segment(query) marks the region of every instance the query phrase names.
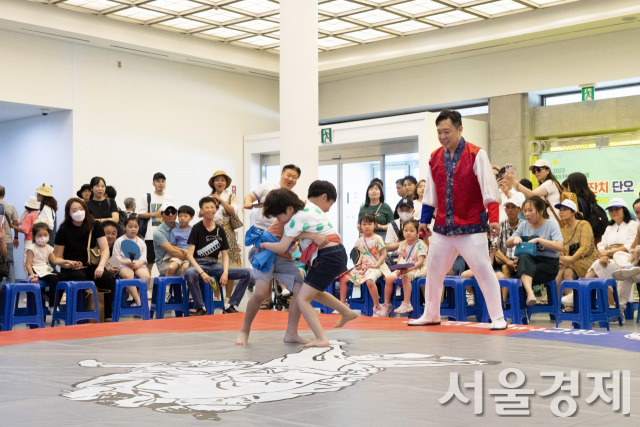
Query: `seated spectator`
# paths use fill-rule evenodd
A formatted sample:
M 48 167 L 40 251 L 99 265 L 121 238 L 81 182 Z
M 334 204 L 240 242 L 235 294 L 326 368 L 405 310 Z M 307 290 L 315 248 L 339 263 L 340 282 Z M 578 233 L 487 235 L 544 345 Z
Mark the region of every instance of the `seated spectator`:
M 57 201 L 52 195 L 52 186 L 43 184 L 36 189 L 37 201 L 40 202 L 40 212 L 38 218 L 41 221 L 48 224 L 50 236 L 49 243 L 52 248 L 57 228 Z
M 169 243 L 174 246 L 181 249 L 188 250 L 189 246 L 188 241 L 192 228 L 189 224 L 195 215 L 194 209 L 186 205 L 178 207 L 178 226 L 174 227 L 171 231 Z M 177 274 L 183 277 L 189 266 L 189 261 L 176 257 L 168 257 L 169 265 L 167 269 L 167 276 L 175 276 L 177 271 Z M 164 262 L 168 261 L 166 256 L 163 261 Z
M 114 245 L 113 251 L 119 264 L 118 273 L 118 277 L 124 279 L 132 279 L 135 277 L 149 281 L 150 274 L 146 265 L 146 245 L 143 239 L 137 236 L 139 227 L 137 216 L 133 215 L 127 218 L 125 224 L 125 234 L 117 239 Z M 134 301 L 131 307 L 139 307 L 141 303 L 140 295 L 136 286 L 127 286 L 127 291 Z M 137 254 L 130 252 L 125 253 L 121 245 L 126 241 L 133 242 L 138 248 Z
M 500 234 L 498 241 L 498 247 L 495 254 L 495 261 L 496 265 L 500 266 L 502 274 L 505 278 L 509 278 L 517 271 L 517 259 L 514 254 L 516 248 L 507 248 L 506 243 L 513 235 L 522 222 L 526 222 L 518 217 L 521 212 L 521 208 L 525 198 L 522 193 L 513 191 L 510 198 L 504 202 L 504 207 L 506 214 L 506 219 L 501 222 Z
M 629 253 L 623 252 L 616 252 L 614 255 L 614 260 L 619 265 L 623 268 L 611 274 L 615 280 L 628 280 L 636 283 L 640 282 L 640 267 L 637 267 L 640 263 L 640 198 L 634 201 L 633 207 L 636 218 L 636 222 L 638 225 L 636 237 L 630 247 Z M 633 294 L 633 287 L 631 291 Z
M 358 228 L 363 215 L 368 213 L 373 214 L 376 220 L 376 224 L 375 233 L 384 238 L 390 222 L 393 220 L 393 212 L 388 204 L 384 202 L 384 193 L 381 185 L 376 182 L 373 182 L 368 185 L 365 202 L 360 208 L 358 219 Z
M 361 216 L 359 225 L 363 234 L 355 243 L 354 248 L 359 251 L 360 257 L 356 266 L 346 274 L 342 275 L 340 279 L 340 302 L 346 303 L 347 292 L 348 288 L 348 282 L 352 282 L 356 285 L 366 284 L 374 304 L 373 311 L 374 317 L 381 309 L 379 293 L 375 282 L 384 274 L 386 276 L 391 274 L 385 262 L 387 253 L 387 249 L 383 240 L 380 236 L 374 233 L 376 222 L 375 216 L 366 212 Z
M 402 231 L 405 224 L 413 219 L 414 215 L 414 207 L 411 199 L 407 198 L 402 198 L 398 204 L 398 210 L 399 218 L 391 222 L 386 234 L 385 241 L 388 253 L 395 251 L 399 246 L 400 242 L 404 240 L 404 237 Z
M 591 266 L 584 277 L 588 278 L 613 278 L 613 273 L 622 268 L 627 262 L 629 250 L 636 240 L 638 229 L 637 223 L 633 222 L 625 200 L 618 198 L 611 198 L 607 208 L 608 212 L 611 219 L 610 224 L 606 229 L 601 241 L 597 244 L 598 254 L 598 259 Z M 629 280 L 619 280 L 617 283 L 617 289 L 619 297 L 620 308 L 624 311 L 631 294 L 633 283 Z M 609 304 L 613 304 L 613 298 L 610 294 Z M 616 262 L 616 257 L 620 263 Z
M 161 215 L 162 221 L 160 225 L 155 231 L 153 235 L 153 242 L 155 257 L 155 263 L 161 275 L 167 275 L 167 270 L 169 266 L 169 260 L 174 257 L 185 261 L 187 254 L 187 250 L 179 248 L 170 243 L 170 238 L 172 229 L 177 226 L 176 222 L 177 214 L 177 209 L 171 202 L 167 202 L 160 207 L 158 211 Z
M 94 219 L 88 211 L 88 207 L 82 199 L 76 198 L 70 198 L 65 205 L 65 219 L 58 230 L 54 247 L 54 253 L 57 258 L 62 258 L 73 262 L 67 267 L 62 267 L 58 277 L 62 281 L 79 281 L 92 280 L 99 291 L 105 292 L 104 316 L 108 318 L 111 314 L 112 299 L 115 288 L 115 279 L 105 268 L 107 262 L 110 256 L 108 244 L 101 223 Z M 97 265 L 89 263 L 88 248 L 94 248 L 98 246 L 100 250 L 100 257 Z
M 33 283 L 37 283 L 41 280 L 45 282 L 48 288 L 47 295 L 49 301 L 49 305 L 53 306 L 55 295 L 56 286 L 58 282 L 58 275 L 51 265 L 59 265 L 68 268 L 72 267 L 72 263 L 56 257 L 53 252 L 55 250 L 48 243 L 50 236 L 48 225 L 42 222 L 38 222 L 33 227 L 33 245 L 27 251 L 25 265 L 28 275 L 28 280 Z
M 101 223 L 108 220 L 118 223 L 119 219 L 118 208 L 115 200 L 108 198 L 106 192 L 106 184 L 104 178 L 97 176 L 92 178 L 89 185 L 90 185 L 92 197 L 86 204 L 93 218 L 97 221 Z
M 598 252 L 595 245 L 593 233 L 590 224 L 586 221 L 578 219 L 580 215 L 577 211 L 577 205 L 572 201 L 568 199 L 555 206 L 560 212 L 560 219 L 565 221 L 565 226 L 561 230 L 563 238 L 563 249 L 559 261 L 560 265 L 560 269 L 556 278 L 558 293 L 560 297 L 560 286 L 564 280 L 574 280 L 578 278 L 584 278 L 591 265 L 598 259 Z M 564 306 L 572 305 L 572 297 L 564 299 Z
M 109 247 L 110 257 L 106 264 L 105 269 L 111 273 L 114 277 L 117 275 L 119 268 L 119 263 L 116 258 L 113 251 L 113 247 L 118 237 L 117 234 L 118 232 L 116 223 L 112 221 L 105 221 L 102 225 Z
M 413 266 L 403 270 L 397 270 L 393 272 L 385 277 L 385 294 L 384 298 L 385 302 L 377 314 L 380 317 L 387 317 L 392 309 L 391 298 L 394 289 L 394 285 L 398 278 L 402 279 L 404 299 L 400 306 L 393 312 L 396 314 L 403 314 L 412 312 L 413 308 L 410 301 L 412 292 L 412 281 L 426 276 L 426 266 L 425 262 L 428 248 L 418 237 L 418 228 L 419 224 L 416 220 L 411 220 L 403 225 L 403 233 L 405 240 L 401 242 L 398 251 L 398 264 L 413 264 Z
M 80 189 L 76 192 L 77 197 L 83 200 L 84 200 L 86 204 L 91 198 L 91 186 L 88 184 L 83 184 Z
M 229 301 L 229 307 L 224 310 L 225 313 L 233 313 L 237 312 L 236 306 L 241 302 L 250 280 L 250 270 L 246 268 L 228 268 L 229 260 L 227 252 L 228 246 L 224 230 L 216 225 L 213 219 L 216 212 L 216 205 L 214 199 L 210 197 L 203 197 L 198 204 L 204 218 L 193 227 L 188 241 L 189 245 L 187 256 L 191 266 L 185 274 L 185 278 L 196 307 L 196 315 L 203 315 L 207 314 L 202 297 L 199 281 L 201 279 L 208 285 L 212 284 L 213 276 L 219 277 L 219 283 L 224 286 L 228 279 L 239 280 L 237 285 Z M 218 252 L 222 252 L 222 266 L 218 262 Z
M 527 254 L 520 254 L 518 258 L 517 273 L 527 294 L 526 305 L 535 305 L 537 301 L 532 288 L 533 284 L 547 283 L 556 278 L 559 270 L 559 253 L 563 247 L 562 233 L 557 222 L 549 220 L 545 202 L 537 196 L 527 198 L 523 204 L 523 211 L 527 221 L 521 224 L 506 244 L 508 249 L 523 243 L 522 237 L 529 237 L 528 242 L 536 244 L 538 253 L 534 256 Z

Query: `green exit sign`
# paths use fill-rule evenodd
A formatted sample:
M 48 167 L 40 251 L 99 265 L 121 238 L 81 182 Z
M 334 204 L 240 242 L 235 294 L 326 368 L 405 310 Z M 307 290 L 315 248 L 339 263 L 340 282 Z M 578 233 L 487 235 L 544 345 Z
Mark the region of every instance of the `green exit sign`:
M 324 144 L 330 144 L 333 142 L 332 139 L 332 129 L 330 128 L 323 128 L 325 129 L 321 129 L 321 143 Z
M 591 101 L 595 99 L 594 96 L 595 93 L 594 86 L 583 86 L 582 89 L 582 101 Z

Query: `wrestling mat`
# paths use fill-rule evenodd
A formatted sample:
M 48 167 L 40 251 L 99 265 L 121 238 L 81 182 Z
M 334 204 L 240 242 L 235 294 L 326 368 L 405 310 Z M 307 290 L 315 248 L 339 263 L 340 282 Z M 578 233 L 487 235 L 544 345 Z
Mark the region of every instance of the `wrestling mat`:
M 487 323 L 447 322 L 435 327 L 408 327 L 402 318 L 358 318 L 343 329 L 332 328 L 338 316 L 320 315 L 332 347 L 303 349 L 300 345 L 282 343 L 287 312 L 260 311 L 246 348 L 233 345 L 242 324 L 244 313 L 157 320 L 84 325 L 0 333 L 0 406 L 2 425 L 83 425 L 286 425 L 304 426 L 461 425 L 500 425 L 553 423 L 560 425 L 637 425 L 640 421 L 640 334 L 632 331 L 589 331 L 516 325 L 503 332 L 489 332 Z M 301 320 L 302 337 L 313 336 Z

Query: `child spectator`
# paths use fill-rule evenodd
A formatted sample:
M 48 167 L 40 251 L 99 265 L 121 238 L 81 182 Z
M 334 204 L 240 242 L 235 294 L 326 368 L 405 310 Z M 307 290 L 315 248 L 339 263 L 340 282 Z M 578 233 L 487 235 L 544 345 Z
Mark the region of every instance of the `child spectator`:
M 58 277 L 52 265 L 60 265 L 66 268 L 72 268 L 72 263 L 56 257 L 53 253 L 53 247 L 48 244 L 50 236 L 48 224 L 43 222 L 38 222 L 33 225 L 32 233 L 33 235 L 33 244 L 26 252 L 25 266 L 28 274 L 28 280 L 35 284 L 41 280 L 48 284 L 48 289 L 47 295 L 49 299 L 49 305 L 53 306 L 55 295 L 56 286 L 58 282 Z
M 26 235 L 24 240 L 25 246 L 24 250 L 25 258 L 26 260 L 26 254 L 27 250 L 33 246 L 33 241 L 32 228 L 39 214 L 39 205 L 35 196 L 31 196 L 25 206 L 25 214 L 23 214 L 24 218 L 20 223 L 18 231 Z
M 188 241 L 192 228 L 189 224 L 195 215 L 194 209 L 187 205 L 179 206 L 178 213 L 178 218 L 179 226 L 173 228 L 171 231 L 169 242 L 176 247 L 187 250 L 189 249 Z M 183 276 L 189 266 L 189 261 L 174 257 L 170 257 L 167 255 L 162 261 L 169 260 L 166 276 L 174 276 L 178 270 L 180 276 Z
M 412 220 L 404 224 L 403 233 L 405 240 L 400 243 L 398 250 L 398 264 L 413 264 L 413 266 L 405 270 L 399 270 L 386 276 L 385 287 L 385 302 L 377 316 L 374 312 L 374 317 L 387 317 L 390 313 L 392 307 L 391 302 L 391 296 L 394 289 L 394 284 L 400 276 L 401 277 L 404 290 L 404 300 L 400 306 L 393 312 L 397 314 L 403 314 L 412 312 L 413 308 L 410 302 L 412 287 L 412 281 L 426 276 L 426 266 L 425 261 L 428 249 L 426 244 L 419 239 L 418 234 L 418 230 L 419 222 Z
M 117 276 L 118 271 L 120 264 L 117 259 L 113 251 L 114 244 L 118 237 L 117 235 L 118 231 L 118 224 L 112 221 L 105 221 L 103 224 L 103 228 L 105 235 L 109 248 L 110 257 L 105 266 L 105 269 L 109 271 L 114 277 Z
M 139 226 L 137 216 L 131 216 L 127 218 L 125 225 L 125 235 L 118 238 L 114 244 L 113 251 L 120 265 L 118 275 L 121 279 L 132 279 L 135 275 L 139 278 L 147 280 L 151 277 L 146 264 L 146 244 L 137 234 L 139 230 Z M 141 304 L 140 296 L 135 286 L 129 286 L 126 291 L 133 297 L 134 303 L 130 306 L 138 308 Z M 135 254 L 131 252 L 125 254 L 122 248 L 122 244 L 126 241 L 131 241 L 135 243 L 139 250 L 139 254 Z
M 374 233 L 377 223 L 374 214 L 365 213 L 361 216 L 359 224 L 363 234 L 356 242 L 354 246 L 360 253 L 360 258 L 357 265 L 348 273 L 344 275 L 340 278 L 340 301 L 346 304 L 347 291 L 349 280 L 356 285 L 366 284 L 369 290 L 374 305 L 373 310 L 374 317 L 379 312 L 381 308 L 378 290 L 375 281 L 385 273 L 385 277 L 391 274 L 385 262 L 387 251 L 384 241 L 380 236 Z
M 275 217 L 280 221 L 287 224 L 284 229 L 284 236 L 279 243 L 262 243 L 262 247 L 277 253 L 285 253 L 296 237 L 302 237 L 302 233 L 307 230 L 314 230 L 316 241 L 306 238 L 301 238 L 300 243 L 305 263 L 312 265 L 300 289 L 294 289 L 297 304 L 307 323 L 314 333 L 315 339 L 307 343 L 304 347 L 329 347 L 329 342 L 316 313 L 311 304 L 312 299 L 341 312 L 342 316 L 335 326 L 342 327 L 347 322 L 356 318 L 357 314 L 324 290 L 339 275 L 346 270 L 347 255 L 338 235 L 326 214 L 337 198 L 336 188 L 327 181 L 316 180 L 309 186 L 307 203 L 298 209 L 286 201 L 298 198 L 291 190 L 282 189 L 274 190 L 266 197 L 264 205 L 264 216 Z

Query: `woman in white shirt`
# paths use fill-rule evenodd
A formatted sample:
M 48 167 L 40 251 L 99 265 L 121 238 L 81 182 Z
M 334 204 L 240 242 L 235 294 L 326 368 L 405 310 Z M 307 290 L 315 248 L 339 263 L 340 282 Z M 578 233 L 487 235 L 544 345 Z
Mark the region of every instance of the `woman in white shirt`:
M 548 160 L 539 159 L 528 169 L 533 172 L 540 185 L 534 190 L 530 190 L 519 183 L 516 179 L 514 172 L 506 171 L 504 176 L 515 190 L 523 193 L 526 198 L 537 196 L 548 202 L 547 209 L 550 220 L 557 222 L 557 216 L 560 212 L 552 207 L 561 202 L 561 186 L 551 171 L 551 166 Z M 555 216 L 552 210 L 552 208 L 555 212 Z
M 585 277 L 588 278 L 612 278 L 612 274 L 616 271 L 620 270 L 623 266 L 618 264 L 614 259 L 614 255 L 618 252 L 629 252 L 638 232 L 638 225 L 632 219 L 626 203 L 623 199 L 617 198 L 612 198 L 607 207 L 608 212 L 611 219 L 610 224 L 606 229 L 601 241 L 597 244 L 598 254 L 598 259 L 592 264 Z M 620 309 L 625 310 L 634 283 L 628 280 L 620 280 L 616 282 L 619 297 Z M 609 304 L 613 303 L 611 294 Z

